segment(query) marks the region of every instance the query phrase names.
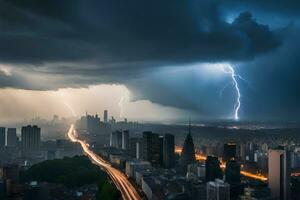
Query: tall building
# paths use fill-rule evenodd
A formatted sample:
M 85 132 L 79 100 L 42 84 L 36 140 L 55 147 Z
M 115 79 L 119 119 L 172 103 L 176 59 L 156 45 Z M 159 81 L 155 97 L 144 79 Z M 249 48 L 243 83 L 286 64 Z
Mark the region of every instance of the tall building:
M 269 187 L 271 191 L 271 196 L 275 199 L 286 200 L 290 199 L 290 177 L 291 173 L 290 152 L 283 147 L 279 147 L 275 149 L 269 149 L 268 154 L 268 177 Z
M 205 162 L 205 176 L 206 182 L 213 181 L 216 179 L 221 179 L 223 178 L 222 171 L 220 167 L 220 163 L 217 157 L 212 156 L 208 156 Z
M 237 150 L 237 146 L 235 142 L 231 142 L 224 144 L 223 159 L 226 162 L 231 159 L 235 159 L 236 158 Z
M 141 146 L 142 140 L 141 138 L 133 137 L 131 139 L 130 137 L 129 152 L 130 156 L 132 156 L 132 157 L 137 159 L 141 159 L 142 154 L 142 150 Z
M 97 114 L 95 115 L 91 115 L 86 112 L 86 115 L 81 117 L 76 123 L 76 128 L 81 134 L 85 133 L 86 134 L 98 135 L 101 133 L 103 133 L 103 130 L 101 130 L 101 124 L 99 116 Z M 105 134 L 107 134 L 106 130 L 105 132 L 104 130 Z
M 104 110 L 104 114 L 103 118 L 105 123 L 108 123 L 108 111 L 106 110 Z
M 116 145 L 116 136 L 115 131 L 112 131 L 110 135 L 110 147 L 115 147 Z
M 165 168 L 169 168 L 174 167 L 175 151 L 175 146 L 174 135 L 169 134 L 165 134 L 164 136 L 163 143 L 163 164 Z
M 161 165 L 161 147 L 160 142 L 159 135 L 151 132 L 149 131 L 145 132 L 143 132 L 143 143 L 142 141 L 143 147 L 143 159 L 150 162 L 154 167 L 162 166 Z
M 225 178 L 226 182 L 227 182 L 231 185 L 232 184 L 240 184 L 241 182 L 240 166 L 239 163 L 235 160 L 229 160 L 226 164 L 225 174 Z
M 240 164 L 235 160 L 230 160 L 226 162 L 225 177 L 226 182 L 230 184 L 230 193 L 231 199 L 237 199 L 240 194 L 241 194 L 242 190 L 241 183 Z
M 91 115 L 86 115 L 87 133 L 88 132 L 90 134 L 98 134 L 100 130 L 100 119 L 97 114 L 95 116 Z
M 163 142 L 164 138 L 163 136 L 159 136 L 159 151 L 160 159 L 159 160 L 160 166 L 163 166 L 163 144 L 164 140 Z
M 230 185 L 227 183 L 219 179 L 217 179 L 214 181 L 207 182 L 207 200 L 230 200 Z
M 143 143 L 142 139 L 139 139 L 136 144 L 136 159 L 141 160 L 143 156 Z
M 5 145 L 5 134 L 6 128 L 4 127 L 0 127 L 0 147 L 4 147 Z
M 196 161 L 195 156 L 195 150 L 193 140 L 191 134 L 191 124 L 189 121 L 189 131 L 185 139 L 183 147 L 181 154 L 180 161 L 181 168 L 185 173 L 187 170 L 187 166 L 190 164 L 194 163 Z
M 111 133 L 110 142 L 110 146 L 113 147 L 121 149 L 122 147 L 122 135 L 123 135 L 121 131 L 117 130 L 112 132 Z
M 17 141 L 16 128 L 8 128 L 7 131 L 7 146 L 11 147 L 15 147 L 17 145 Z
M 122 133 L 122 149 L 127 150 L 129 149 L 129 131 L 128 130 L 124 130 Z
M 40 148 L 41 134 L 41 129 L 37 126 L 36 125 L 32 126 L 29 125 L 27 126 L 22 127 L 21 131 L 22 147 L 23 150 L 26 151 L 38 150 Z

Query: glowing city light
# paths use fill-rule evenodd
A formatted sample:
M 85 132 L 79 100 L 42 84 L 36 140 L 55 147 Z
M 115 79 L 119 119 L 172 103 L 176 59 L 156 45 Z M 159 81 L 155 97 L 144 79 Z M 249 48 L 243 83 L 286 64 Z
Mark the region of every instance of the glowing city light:
M 106 161 L 96 154 L 89 148 L 89 144 L 85 141 L 79 139 L 73 124 L 72 124 L 67 134 L 69 138 L 72 142 L 75 142 L 80 144 L 85 154 L 86 155 L 90 158 L 92 162 L 100 167 L 105 170 L 122 194 L 122 199 L 129 200 L 138 200 L 142 199 L 141 197 L 135 188 L 128 179 L 126 175 L 124 173 L 117 169 L 111 166 L 111 164 Z
M 253 173 L 243 170 L 241 170 L 241 174 L 246 177 L 251 178 L 262 181 L 267 181 L 268 179 L 268 178 L 260 174 L 256 173 L 257 174 Z M 201 154 L 197 152 L 195 153 L 196 159 L 197 160 L 203 161 L 206 160 L 206 156 L 201 155 Z M 182 150 L 182 147 L 178 146 L 176 146 L 175 149 L 175 153 L 176 153 L 180 154 Z M 220 166 L 223 170 L 224 169 L 226 168 L 226 164 L 223 162 L 221 162 Z

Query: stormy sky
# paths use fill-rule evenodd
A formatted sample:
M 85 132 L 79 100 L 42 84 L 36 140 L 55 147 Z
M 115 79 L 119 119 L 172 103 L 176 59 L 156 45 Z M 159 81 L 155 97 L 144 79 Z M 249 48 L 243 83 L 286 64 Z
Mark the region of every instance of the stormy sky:
M 54 108 L 63 109 L 61 93 L 80 115 L 85 109 L 100 112 L 105 108 L 110 108 L 115 115 L 124 115 L 134 119 L 176 119 L 181 120 L 190 116 L 197 119 L 230 119 L 233 115 L 233 109 L 237 96 L 231 77 L 223 72 L 218 66 L 228 64 L 243 78 L 238 79 L 241 95 L 241 107 L 239 113 L 241 120 L 300 120 L 300 57 L 299 53 L 300 45 L 299 36 L 300 32 L 299 17 L 300 2 L 296 0 L 261 1 L 251 0 L 238 1 L 232 0 L 225 1 L 217 0 L 154 0 L 150 1 L 132 0 L 127 1 L 107 0 L 5 0 L 0 0 L 0 119 L 11 118 L 20 115 L 25 118 L 36 115 L 49 116 L 56 113 L 50 113 L 42 106 L 36 107 L 45 101 L 53 107 L 52 111 L 67 115 Z M 127 107 L 122 108 L 121 104 L 125 98 Z M 57 95 L 49 99 L 47 95 Z M 102 90 L 110 91 L 104 94 Z M 96 98 L 94 93 L 100 93 Z M 105 106 L 100 104 L 107 101 Z M 84 99 L 82 93 L 86 94 Z

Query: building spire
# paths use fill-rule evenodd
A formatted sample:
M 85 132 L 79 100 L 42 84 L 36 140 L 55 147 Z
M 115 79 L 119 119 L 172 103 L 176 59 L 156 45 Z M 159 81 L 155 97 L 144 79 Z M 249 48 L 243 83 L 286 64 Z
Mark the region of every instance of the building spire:
M 184 142 L 181 154 L 180 163 L 182 169 L 185 174 L 187 172 L 187 168 L 188 164 L 191 164 L 195 162 L 195 150 L 193 141 L 191 133 L 191 121 L 189 117 L 188 135 L 187 133 L 187 135 L 184 141 Z

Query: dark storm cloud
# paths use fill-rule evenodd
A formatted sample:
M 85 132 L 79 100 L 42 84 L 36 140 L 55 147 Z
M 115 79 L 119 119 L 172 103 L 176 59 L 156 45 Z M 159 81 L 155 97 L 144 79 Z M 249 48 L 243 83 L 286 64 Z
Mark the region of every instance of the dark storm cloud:
M 300 31 L 299 27 L 292 29 L 284 45 L 274 52 L 266 56 L 258 58 L 255 62 L 245 63 L 241 64 L 241 74 L 252 83 L 252 86 L 256 89 L 252 92 L 245 90 L 245 96 L 248 96 L 244 100 L 245 105 L 244 110 L 245 117 L 254 118 L 264 118 L 279 119 L 300 120 L 300 77 L 299 79 L 300 71 L 300 58 L 298 50 L 300 46 L 299 35 Z
M 128 1 L 106 0 L 92 0 L 88 1 L 76 0 L 0 0 L 0 87 L 9 87 L 39 90 L 57 89 L 63 87 L 77 87 L 100 83 L 120 83 L 128 86 L 136 99 L 147 99 L 161 104 L 200 112 L 211 118 L 228 116 L 232 110 L 234 95 L 230 87 L 224 93 L 224 99 L 219 100 L 219 91 L 230 79 L 220 83 L 205 82 L 196 77 L 194 70 L 171 75 L 166 71 L 159 73 L 163 66 L 182 66 L 182 68 L 191 63 L 212 62 L 225 62 L 238 63 L 236 70 L 254 83 L 251 90 L 241 83 L 243 91 L 241 114 L 248 117 L 288 116 L 287 112 L 299 111 L 299 97 L 294 91 L 299 88 L 299 63 L 297 53 L 297 36 L 300 32 L 296 25 L 286 28 L 291 19 L 299 19 L 300 2 L 291 0 L 267 1 L 251 0 L 242 1 L 186 0 L 156 0 L 148 1 L 134 0 Z M 1 72 L 1 64 L 12 68 L 10 77 Z M 267 24 L 277 24 L 276 20 L 271 21 L 273 17 L 281 19 L 283 23 L 274 27 L 285 27 L 277 30 Z M 266 18 L 256 20 L 258 14 Z M 235 17 L 229 20 L 227 14 Z M 272 77 L 276 77 L 275 82 Z M 157 72 L 154 76 L 153 71 Z
M 117 1 L 113 0 L 107 1 L 62 1 L 54 0 L 42 1 L 27 0 L 13 1 L 1 1 L 0 10 L 0 30 L 0 61 L 8 63 L 22 63 L 37 64 L 53 62 L 83 62 L 83 71 L 85 64 L 101 65 L 109 68 L 111 64 L 128 67 L 127 63 L 138 62 L 140 67 L 144 67 L 140 62 L 178 62 L 207 61 L 238 60 L 248 59 L 276 48 L 280 43 L 280 39 L 265 25 L 261 25 L 254 21 L 250 13 L 243 13 L 231 24 L 225 22 L 216 2 L 212 1 L 184 1 L 180 0 L 166 1 Z
M 279 0 L 273 1 L 275 0 L 262 0 L 264 1 L 258 0 L 242 0 L 244 1 L 236 0 L 228 0 L 223 2 L 226 7 L 227 5 L 228 9 L 235 7 L 233 8 L 251 8 L 259 10 L 277 15 L 294 16 L 298 16 L 300 15 L 299 11 L 300 7 L 300 1 L 298 0 Z

